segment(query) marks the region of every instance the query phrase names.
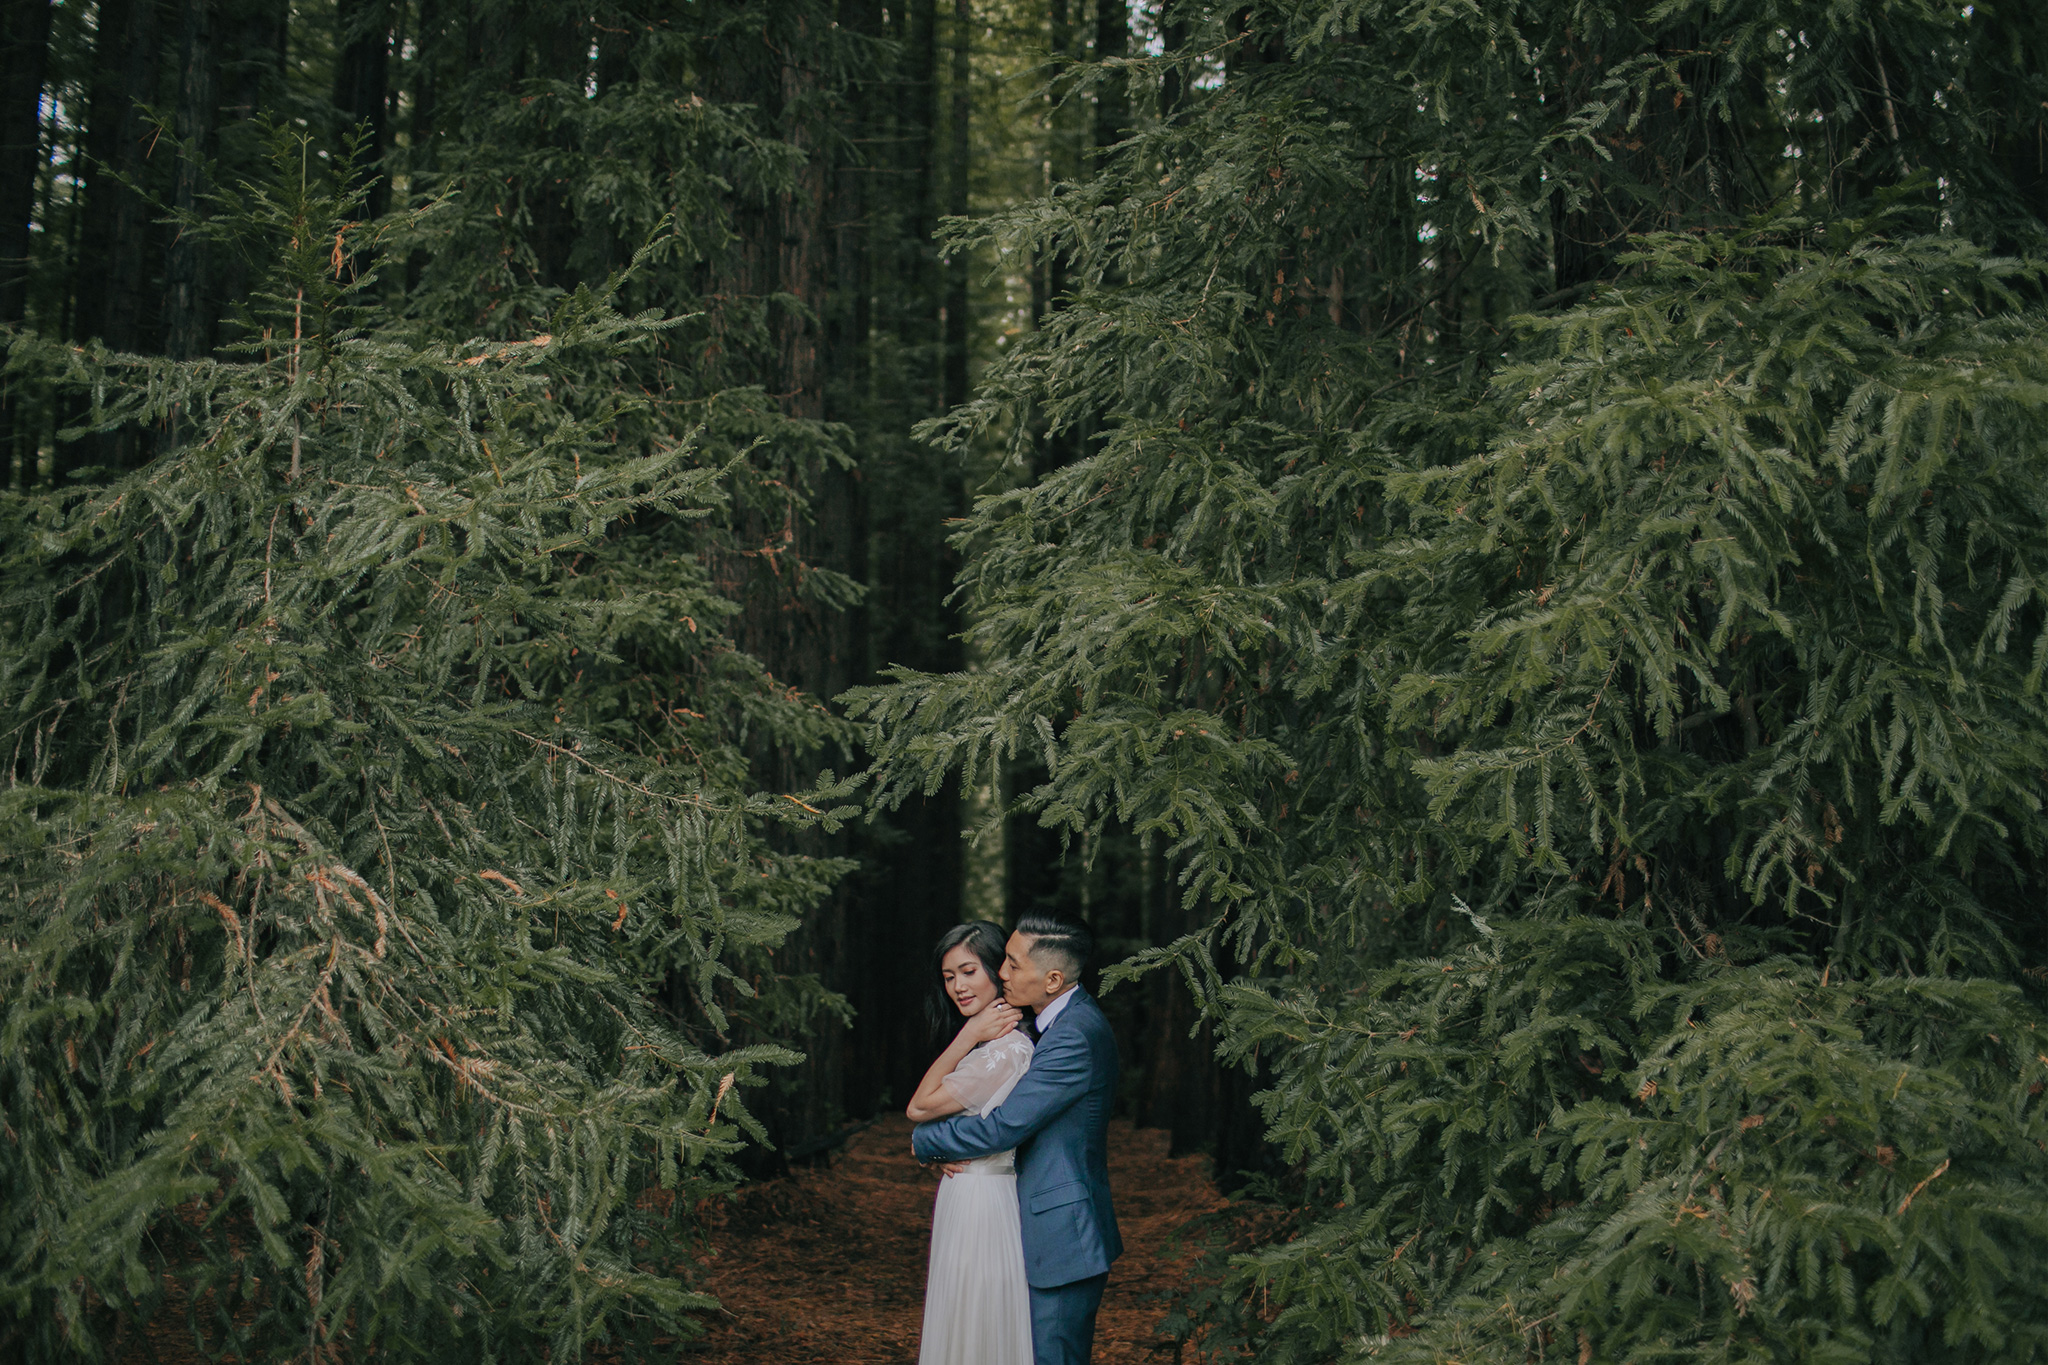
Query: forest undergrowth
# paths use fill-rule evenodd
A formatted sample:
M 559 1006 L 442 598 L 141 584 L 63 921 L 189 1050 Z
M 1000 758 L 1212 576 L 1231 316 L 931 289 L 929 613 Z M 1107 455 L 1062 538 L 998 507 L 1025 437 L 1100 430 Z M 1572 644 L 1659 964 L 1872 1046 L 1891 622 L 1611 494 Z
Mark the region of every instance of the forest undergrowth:
M 1116 951 L 1101 992 L 1126 1053 L 1130 1153 L 1212 1152 L 1218 1242 L 1164 1313 L 1113 1338 L 1268 1364 L 2038 1365 L 2048 1358 L 2048 917 L 2048 162 L 2048 6 L 1891 0 L 1163 0 L 645 2 L 26 0 L 0 26 L 0 338 L 0 1355 L 93 1361 L 172 1334 L 234 1359 L 663 1360 L 768 1291 L 770 1256 L 827 1254 L 809 1284 L 900 1351 L 923 1197 L 867 1134 L 839 1169 L 766 1180 L 841 1126 L 891 1108 L 929 1054 L 906 978 L 947 923 L 1052 908 L 1084 916 Z M 888 1213 L 892 1271 L 867 1285 L 828 1225 L 827 1181 Z M 795 1316 L 788 1335 L 819 1351 L 837 1328 Z

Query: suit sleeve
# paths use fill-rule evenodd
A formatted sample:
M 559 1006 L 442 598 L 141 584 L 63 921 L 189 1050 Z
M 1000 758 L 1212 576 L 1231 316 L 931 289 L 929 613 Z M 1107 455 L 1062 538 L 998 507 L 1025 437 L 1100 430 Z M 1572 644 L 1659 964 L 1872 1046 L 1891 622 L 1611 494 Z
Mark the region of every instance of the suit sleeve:
M 1068 1028 L 1038 1046 L 1029 1069 L 997 1109 L 982 1117 L 964 1115 L 918 1124 L 913 1133 L 913 1151 L 921 1161 L 956 1161 L 973 1159 L 1013 1149 L 1048 1125 L 1087 1092 L 1091 1078 L 1089 1045 L 1079 1029 Z

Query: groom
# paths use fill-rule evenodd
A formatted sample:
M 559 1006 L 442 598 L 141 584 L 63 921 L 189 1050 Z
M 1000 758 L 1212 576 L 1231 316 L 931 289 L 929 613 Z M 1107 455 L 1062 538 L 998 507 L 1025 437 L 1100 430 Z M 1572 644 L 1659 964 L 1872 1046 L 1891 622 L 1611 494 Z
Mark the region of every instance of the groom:
M 1000 973 L 1010 1004 L 1035 1011 L 1039 1038 L 1028 1071 L 1001 1105 L 987 1117 L 960 1116 L 917 1125 L 912 1148 L 920 1161 L 959 1162 L 1015 1148 L 1024 1258 L 1030 1296 L 1035 1365 L 1087 1365 L 1110 1263 L 1123 1251 L 1107 1182 L 1106 1135 L 1118 1074 L 1117 1046 L 1108 1022 L 1093 998 L 1078 983 L 1093 950 L 1092 935 L 1081 925 L 1037 915 L 1023 917 L 1010 938 Z

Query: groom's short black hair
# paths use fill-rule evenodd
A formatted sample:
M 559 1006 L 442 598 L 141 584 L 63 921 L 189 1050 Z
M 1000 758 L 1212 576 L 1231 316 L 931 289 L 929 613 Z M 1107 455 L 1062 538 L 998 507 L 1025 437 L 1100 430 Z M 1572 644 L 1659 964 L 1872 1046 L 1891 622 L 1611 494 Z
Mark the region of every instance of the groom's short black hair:
M 1031 938 L 1030 956 L 1042 966 L 1061 970 L 1070 983 L 1077 983 L 1091 964 L 1094 951 L 1094 937 L 1085 925 L 1043 914 L 1032 914 L 1021 917 L 1013 931 Z

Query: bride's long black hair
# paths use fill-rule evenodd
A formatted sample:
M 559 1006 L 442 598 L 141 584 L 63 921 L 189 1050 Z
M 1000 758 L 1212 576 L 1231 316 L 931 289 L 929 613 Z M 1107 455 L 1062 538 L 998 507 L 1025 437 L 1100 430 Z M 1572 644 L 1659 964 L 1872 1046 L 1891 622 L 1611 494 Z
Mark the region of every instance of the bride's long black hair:
M 953 949 L 964 944 L 970 947 L 982 963 L 990 978 L 1000 986 L 1000 971 L 1005 955 L 1007 936 L 1000 926 L 986 921 L 971 921 L 954 926 L 940 937 L 933 952 L 929 991 L 926 1001 L 926 1014 L 935 1038 L 950 1038 L 958 1027 L 959 1015 L 957 1007 L 946 990 L 942 974 L 944 959 Z

